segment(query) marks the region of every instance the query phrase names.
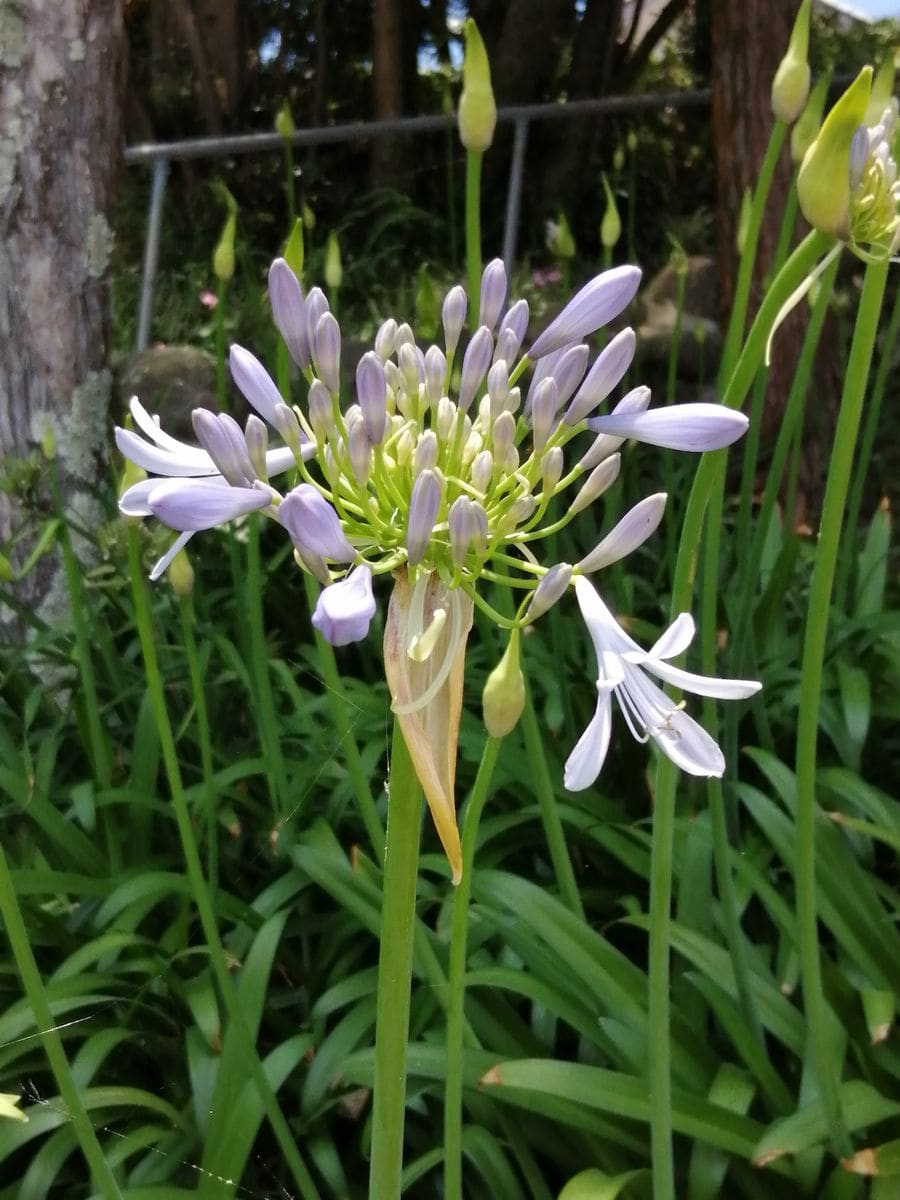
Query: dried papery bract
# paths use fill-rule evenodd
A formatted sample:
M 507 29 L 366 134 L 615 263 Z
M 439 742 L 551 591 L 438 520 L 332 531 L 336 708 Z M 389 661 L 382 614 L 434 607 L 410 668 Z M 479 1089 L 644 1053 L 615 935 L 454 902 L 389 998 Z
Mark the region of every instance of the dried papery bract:
M 439 837 L 451 867 L 454 884 L 458 884 L 462 874 L 462 853 L 456 821 L 454 788 L 457 748 L 462 700 L 466 642 L 473 618 L 473 603 L 462 589 L 448 589 L 435 574 L 420 575 L 412 588 L 405 570 L 395 574 L 395 583 L 389 604 L 384 640 L 384 664 L 394 712 L 398 720 L 418 779 L 422 786 Z

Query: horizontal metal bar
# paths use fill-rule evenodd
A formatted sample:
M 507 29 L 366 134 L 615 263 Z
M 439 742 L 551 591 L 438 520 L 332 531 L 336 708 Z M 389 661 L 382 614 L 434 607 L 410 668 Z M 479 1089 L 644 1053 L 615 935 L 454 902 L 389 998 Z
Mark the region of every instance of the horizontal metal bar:
M 605 97 L 565 102 L 502 107 L 498 112 L 498 121 L 502 123 L 523 120 L 568 119 L 599 114 L 622 114 L 653 109 L 695 107 L 709 104 L 709 90 L 685 90 Z M 126 164 L 150 163 L 159 159 L 182 160 L 279 150 L 284 141 L 276 132 L 178 140 L 170 142 L 138 144 L 125 149 L 124 156 Z M 438 131 L 456 125 L 456 116 L 430 115 L 369 122 L 352 122 L 297 130 L 291 139 L 295 146 L 306 146 L 353 141 L 366 141 L 386 136 Z

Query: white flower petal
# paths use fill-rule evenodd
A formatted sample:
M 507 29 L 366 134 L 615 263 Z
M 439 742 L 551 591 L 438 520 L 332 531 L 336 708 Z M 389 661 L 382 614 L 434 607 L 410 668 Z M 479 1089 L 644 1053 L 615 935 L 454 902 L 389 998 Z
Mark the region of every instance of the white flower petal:
M 686 612 L 680 614 L 655 643 L 648 653 L 647 658 L 667 660 L 678 656 L 686 650 L 695 636 L 695 626 L 692 616 Z
M 152 515 L 152 510 L 147 503 L 150 491 L 160 483 L 159 479 L 145 479 L 132 485 L 119 497 L 119 508 L 123 515 L 130 517 L 144 517 Z
M 622 559 L 645 542 L 656 530 L 662 518 L 667 498 L 666 493 L 659 493 L 646 498 L 631 508 L 593 550 L 576 565 L 579 570 L 586 573 L 600 570 Z
M 187 531 L 179 534 L 166 553 L 156 563 L 150 573 L 149 578 L 151 582 L 157 581 L 167 569 L 177 555 L 194 535 L 194 531 Z
M 203 450 L 187 447 L 177 454 L 170 450 L 146 441 L 130 431 L 117 426 L 115 430 L 115 441 L 121 453 L 138 466 L 155 474 L 173 477 L 187 477 L 218 474 L 218 470 L 209 455 Z
M 699 452 L 723 448 L 733 443 L 746 431 L 749 421 L 744 414 L 716 404 L 698 402 L 674 405 L 670 407 L 629 414 L 613 413 L 588 420 L 588 425 L 594 432 L 625 438 L 633 438 L 648 444 L 676 450 Z
M 745 699 L 756 694 L 763 686 L 757 681 L 734 679 L 723 679 L 695 674 L 648 656 L 643 665 L 648 670 L 666 682 L 681 689 L 697 695 L 721 699 Z
M 597 705 L 594 716 L 567 759 L 564 772 L 564 785 L 568 791 L 578 791 L 589 787 L 598 777 L 607 753 L 611 729 L 611 701 L 609 689 L 599 690 Z
M 668 726 L 663 730 L 653 735 L 653 740 L 663 753 L 688 774 L 703 777 L 721 777 L 727 764 L 719 746 L 700 724 L 683 711 L 675 711 L 670 718 Z

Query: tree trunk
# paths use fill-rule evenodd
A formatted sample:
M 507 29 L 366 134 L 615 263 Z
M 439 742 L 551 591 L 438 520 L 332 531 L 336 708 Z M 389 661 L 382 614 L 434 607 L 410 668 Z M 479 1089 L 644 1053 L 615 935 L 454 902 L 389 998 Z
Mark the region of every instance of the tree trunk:
M 403 114 L 403 76 L 402 72 L 403 40 L 399 0 L 373 0 L 373 91 L 374 115 L 376 120 L 395 119 Z M 374 186 L 396 185 L 400 161 L 401 149 L 397 138 L 389 136 L 376 138 L 373 143 L 372 171 Z
M 95 527 L 100 514 L 93 493 L 102 478 L 108 434 L 109 373 L 106 366 L 108 295 L 105 279 L 113 236 L 108 219 L 120 151 L 121 89 L 125 49 L 120 0 L 56 0 L 51 6 L 39 0 L 21 0 L 3 8 L 5 40 L 0 48 L 0 450 L 7 475 L 16 462 L 34 456 L 32 474 L 18 470 L 19 489 L 0 493 L 0 540 L 15 569 L 25 561 L 32 537 L 53 507 L 46 485 L 47 469 L 35 447 L 55 443 L 55 465 L 64 502 L 80 526 Z M 65 591 L 59 563 L 49 554 L 16 587 L 15 598 L 25 611 L 49 621 L 64 608 Z M 5 612 L 5 632 L 20 634 L 24 626 Z
M 788 44 L 794 11 L 780 0 L 747 0 L 742 4 L 711 3 L 712 84 L 712 109 L 718 192 L 717 217 L 720 300 L 723 322 L 727 322 L 737 274 L 736 234 L 744 189 L 755 187 L 773 123 L 770 100 L 771 82 Z M 807 321 L 807 306 L 799 305 L 787 318 L 774 339 L 761 432 L 764 442 L 770 442 L 780 428 Z M 772 264 L 792 177 L 787 137 L 774 178 L 761 231 L 747 324 L 757 311 Z M 834 387 L 837 339 L 828 336 L 826 327 L 815 366 L 816 413 L 825 414 L 821 435 L 828 439 L 836 398 Z M 815 437 L 805 439 L 801 475 L 804 498 L 813 499 L 820 489 L 819 449 Z

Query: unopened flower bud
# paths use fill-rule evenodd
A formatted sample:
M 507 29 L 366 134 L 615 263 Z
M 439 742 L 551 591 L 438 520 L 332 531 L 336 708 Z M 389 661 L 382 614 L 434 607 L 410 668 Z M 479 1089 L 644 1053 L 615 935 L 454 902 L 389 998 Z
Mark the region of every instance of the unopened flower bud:
M 464 288 L 460 285 L 456 285 L 447 293 L 442 308 L 442 321 L 444 332 L 446 354 L 450 356 L 455 352 L 463 326 L 465 322 L 467 307 L 467 297 Z
M 249 458 L 254 471 L 254 477 L 264 482 L 268 482 L 268 476 L 266 462 L 266 455 L 268 448 L 268 432 L 266 424 L 254 414 L 250 414 L 247 419 L 245 427 L 245 442 Z
M 487 384 L 491 417 L 495 417 L 503 410 L 510 391 L 507 365 L 505 360 L 499 360 L 492 365 L 488 373 Z
M 631 508 L 593 550 L 577 564 L 577 569 L 585 574 L 605 568 L 622 559 L 645 542 L 657 528 L 664 513 L 667 497 L 664 492 L 646 498 Z
M 576 251 L 575 241 L 566 215 L 560 212 L 556 220 L 550 220 L 546 221 L 545 239 L 548 250 L 559 259 L 567 260 L 574 258 Z
M 213 271 L 217 279 L 226 282 L 233 277 L 235 264 L 236 205 L 229 195 L 231 202 L 222 233 L 213 253 L 212 263 Z
M 389 318 L 382 323 L 377 332 L 374 341 L 374 350 L 384 365 L 394 352 L 394 341 L 397 330 L 397 323 L 393 318 Z
M 305 299 L 307 334 L 311 356 L 314 350 L 316 328 L 320 319 L 325 313 L 330 311 L 330 305 L 324 292 L 318 287 L 312 287 Z
M 477 553 L 483 552 L 487 542 L 488 524 L 486 512 L 480 504 L 464 496 L 460 496 L 455 500 L 448 513 L 448 528 L 452 554 L 455 562 L 460 566 L 464 565 L 470 547 L 474 546 Z
M 315 379 L 309 388 L 308 407 L 310 424 L 317 438 L 325 439 L 331 436 L 335 429 L 333 404 L 327 388 L 321 380 Z
M 185 548 L 181 549 L 174 557 L 167 570 L 167 576 L 174 592 L 179 599 L 186 599 L 191 596 L 194 584 L 194 572 Z
M 300 484 L 287 494 L 278 507 L 277 514 L 279 522 L 284 526 L 297 546 L 305 552 L 338 562 L 352 562 L 357 553 L 344 536 L 339 516 L 332 506 L 316 488 L 308 484 Z
M 495 257 L 485 268 L 482 274 L 478 323 L 493 331 L 506 297 L 507 287 L 507 276 L 503 260 Z
M 614 248 L 620 239 L 622 231 L 622 224 L 616 203 L 614 194 L 604 173 L 601 177 L 606 199 L 606 206 L 600 227 L 600 237 L 601 245 L 608 249 Z
M 417 399 L 420 380 L 420 363 L 415 346 L 407 342 L 403 342 L 399 346 L 397 351 L 398 363 L 405 388 L 410 397 Z
M 368 437 L 364 418 L 360 415 L 356 420 L 348 421 L 348 455 L 355 480 L 361 487 L 365 486 L 368 480 L 371 466 L 371 444 Z
M 536 360 L 570 343 L 578 341 L 600 328 L 622 312 L 632 300 L 640 283 L 641 273 L 637 267 L 621 266 L 602 273 L 585 285 L 565 307 L 560 314 L 536 340 L 529 351 L 529 358 Z
M 340 390 L 340 367 L 341 337 L 340 328 L 337 321 L 331 312 L 326 312 L 320 318 L 315 328 L 313 347 L 313 355 L 318 374 L 332 395 L 337 395 Z
M 508 646 L 500 662 L 488 676 L 483 693 L 483 713 L 485 726 L 490 736 L 498 738 L 505 736 L 515 727 L 524 709 L 526 698 L 524 677 L 521 669 L 519 655 L 519 629 L 512 629 Z
M 290 141 L 293 138 L 296 128 L 288 101 L 286 99 L 279 109 L 274 121 L 274 127 L 277 134 L 286 141 Z
M 331 645 L 338 647 L 363 639 L 367 634 L 376 607 L 372 587 L 372 571 L 366 564 L 359 564 L 342 580 L 325 588 L 320 594 L 312 619 L 312 624 Z
M 580 344 L 572 347 L 563 354 L 553 370 L 553 377 L 556 381 L 558 394 L 557 404 L 560 408 L 565 405 L 583 379 L 590 353 L 588 345 Z
M 503 412 L 494 421 L 491 432 L 493 451 L 495 459 L 505 456 L 508 448 L 512 446 L 514 442 L 516 430 L 515 418 L 509 412 Z
M 464 356 L 458 398 L 458 407 L 463 413 L 469 408 L 480 384 L 484 378 L 490 365 L 493 348 L 493 340 L 490 330 L 485 326 L 479 326 L 468 345 Z
M 297 366 L 303 371 L 309 366 L 310 356 L 305 305 L 301 287 L 296 275 L 284 258 L 276 258 L 269 269 L 268 287 L 273 317 L 290 354 Z
M 327 237 L 324 268 L 324 277 L 327 285 L 334 293 L 340 289 L 343 277 L 343 272 L 338 235 L 333 229 Z
M 558 407 L 558 390 L 554 377 L 547 377 L 539 383 L 532 398 L 531 411 L 534 450 L 537 454 L 542 450 L 556 424 L 556 415 Z
M 387 385 L 384 367 L 377 353 L 369 351 L 360 358 L 356 372 L 356 383 L 357 397 L 364 421 L 368 440 L 373 445 L 380 445 L 384 438 L 387 424 Z
M 484 152 L 491 144 L 496 124 L 496 106 L 491 85 L 489 60 L 480 33 L 474 20 L 468 17 L 464 25 L 465 49 L 463 68 L 463 89 L 460 97 L 458 115 L 460 137 L 465 149 Z
M 561 477 L 564 465 L 564 457 L 562 449 L 558 447 L 553 447 L 544 454 L 541 461 L 541 473 L 543 490 L 545 494 L 552 494 Z
M 436 423 L 436 431 L 441 441 L 449 439 L 454 425 L 457 412 L 455 405 L 448 397 L 442 396 L 437 404 Z
M 442 488 L 437 474 L 432 470 L 424 470 L 417 478 L 414 484 L 410 501 L 406 538 L 407 558 L 411 566 L 417 565 L 423 558 L 433 531 L 440 508 Z
M 808 62 L 808 46 L 811 0 L 802 0 L 793 28 L 788 48 L 776 72 L 772 86 L 771 99 L 773 112 L 778 119 L 789 124 L 796 120 L 807 101 L 810 83 L 810 70 Z
M 794 164 L 799 165 L 818 134 L 821 126 L 825 103 L 831 79 L 831 72 L 826 72 L 814 84 L 802 112 L 791 129 L 791 157 Z
M 296 414 L 292 408 L 284 403 L 275 407 L 273 415 L 273 425 L 286 444 L 297 458 L 301 457 L 305 438 Z
M 413 475 L 418 476 L 424 470 L 431 470 L 436 466 L 438 457 L 439 445 L 436 433 L 429 429 L 420 434 L 418 440 L 413 457 Z
M 872 68 L 866 66 L 828 113 L 816 138 L 806 153 L 798 173 L 797 186 L 800 208 L 808 221 L 815 229 L 846 241 L 850 235 L 849 210 L 850 195 L 849 162 L 851 144 L 855 133 L 864 120 L 871 88 Z
M 471 485 L 482 495 L 486 494 L 492 478 L 494 466 L 493 457 L 490 451 L 483 450 L 473 460 L 470 472 Z
M 573 516 L 585 509 L 595 500 L 605 493 L 614 482 L 618 476 L 621 464 L 621 458 L 620 454 L 614 454 L 600 463 L 592 472 L 571 504 L 569 512 Z
M 542 577 L 535 590 L 526 613 L 527 622 L 534 622 L 545 613 L 558 601 L 568 588 L 571 580 L 573 569 L 571 565 L 566 563 L 559 563 L 554 566 Z
M 445 356 L 438 346 L 433 345 L 425 352 L 425 389 L 429 402 L 433 405 L 437 405 L 444 394 L 447 372 L 447 361 Z
M 636 339 L 634 331 L 627 327 L 614 337 L 600 353 L 565 414 L 565 424 L 572 426 L 587 418 L 621 381 L 631 364 L 635 353 Z

